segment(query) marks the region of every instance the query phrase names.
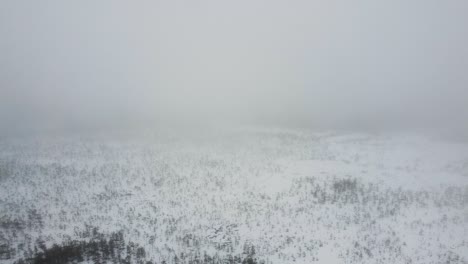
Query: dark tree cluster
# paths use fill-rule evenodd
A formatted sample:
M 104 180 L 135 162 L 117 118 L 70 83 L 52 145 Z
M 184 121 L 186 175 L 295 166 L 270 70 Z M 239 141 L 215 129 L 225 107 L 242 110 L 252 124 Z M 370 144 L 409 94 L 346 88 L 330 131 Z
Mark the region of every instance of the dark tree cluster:
M 87 241 L 72 240 L 61 245 L 55 244 L 48 248 L 42 240 L 36 241 L 35 251 L 29 256 L 15 262 L 15 264 L 59 264 L 89 262 L 97 264 L 111 263 L 126 264 L 156 264 L 156 262 L 147 259 L 147 255 L 145 249 L 137 244 L 132 242 L 126 242 L 122 231 L 113 233 L 109 236 L 105 236 L 95 228 L 91 228 L 92 238 Z M 219 255 L 211 256 L 205 253 L 203 256 L 197 255 L 195 257 L 177 256 L 170 260 L 166 260 L 162 262 L 163 264 L 176 263 L 201 264 L 235 263 L 240 264 L 258 264 L 257 260 L 255 256 L 255 248 L 251 245 L 245 245 L 243 254 L 236 256 L 219 257 Z M 7 247 L 0 247 L 5 252 Z
M 48 249 L 43 243 L 38 242 L 38 250 L 31 256 L 27 258 L 18 260 L 16 264 L 52 264 L 75 263 L 86 261 L 90 261 L 97 264 L 104 263 L 146 263 L 145 259 L 146 255 L 144 248 L 132 242 L 126 243 L 122 232 L 116 232 L 107 237 L 99 233 L 94 234 L 93 238 L 88 241 L 79 241 L 75 240 L 59 245 L 55 244 Z

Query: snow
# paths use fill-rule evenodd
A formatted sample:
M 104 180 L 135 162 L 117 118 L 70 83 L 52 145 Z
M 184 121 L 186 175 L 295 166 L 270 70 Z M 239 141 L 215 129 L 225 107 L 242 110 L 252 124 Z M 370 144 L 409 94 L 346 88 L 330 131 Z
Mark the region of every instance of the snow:
M 24 255 L 24 249 L 41 239 L 49 246 L 71 239 L 82 239 L 78 234 L 91 225 L 104 234 L 123 231 L 126 239 L 145 247 L 147 260 L 169 260 L 182 253 L 186 255 L 206 252 L 212 255 L 242 255 L 244 245 L 254 245 L 256 258 L 271 263 L 414 263 L 440 263 L 454 257 L 462 264 L 468 260 L 468 144 L 419 135 L 397 134 L 380 135 L 360 133 L 319 132 L 286 130 L 243 129 L 187 138 L 180 135 L 157 133 L 136 134 L 125 138 L 86 138 L 3 140 L 0 144 L 0 243 L 15 249 L 17 254 L 5 263 L 12 263 Z M 30 219 L 34 209 L 43 221 L 41 228 Z M 24 227 L 15 229 L 9 223 L 13 221 L 24 223 Z

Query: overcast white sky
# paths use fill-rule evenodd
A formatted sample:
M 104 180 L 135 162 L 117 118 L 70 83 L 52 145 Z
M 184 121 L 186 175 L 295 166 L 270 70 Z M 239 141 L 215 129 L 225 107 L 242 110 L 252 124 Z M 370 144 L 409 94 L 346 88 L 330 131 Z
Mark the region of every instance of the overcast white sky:
M 104 123 L 118 120 L 156 122 L 163 120 L 262 122 L 328 127 L 373 124 L 392 126 L 427 125 L 467 128 L 468 110 L 468 0 L 395 0 L 387 1 L 365 0 L 348 1 L 318 0 L 258 1 L 254 0 L 222 1 L 91 1 L 2 0 L 0 7 L 0 127 L 22 124 Z

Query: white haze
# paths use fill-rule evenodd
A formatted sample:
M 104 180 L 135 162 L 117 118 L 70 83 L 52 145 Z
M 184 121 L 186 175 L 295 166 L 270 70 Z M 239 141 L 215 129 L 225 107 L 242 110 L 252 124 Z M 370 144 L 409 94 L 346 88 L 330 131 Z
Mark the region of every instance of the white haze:
M 157 125 L 166 122 L 268 124 L 334 128 L 341 127 L 428 128 L 467 131 L 468 109 L 468 2 L 463 0 L 327 1 L 323 0 L 261 1 L 40 1 L 5 0 L 0 2 L 0 120 L 2 129 L 98 125 L 147 123 Z

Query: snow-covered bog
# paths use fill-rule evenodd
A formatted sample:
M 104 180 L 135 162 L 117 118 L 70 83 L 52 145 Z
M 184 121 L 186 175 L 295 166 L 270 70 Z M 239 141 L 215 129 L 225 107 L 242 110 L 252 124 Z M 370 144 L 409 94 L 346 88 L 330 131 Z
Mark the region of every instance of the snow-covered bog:
M 278 263 L 468 263 L 468 144 L 415 135 L 385 135 L 257 129 L 237 129 L 195 136 L 182 134 L 150 132 L 108 137 L 104 135 L 7 139 L 0 140 L 0 261 L 4 263 Z

